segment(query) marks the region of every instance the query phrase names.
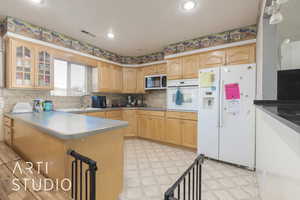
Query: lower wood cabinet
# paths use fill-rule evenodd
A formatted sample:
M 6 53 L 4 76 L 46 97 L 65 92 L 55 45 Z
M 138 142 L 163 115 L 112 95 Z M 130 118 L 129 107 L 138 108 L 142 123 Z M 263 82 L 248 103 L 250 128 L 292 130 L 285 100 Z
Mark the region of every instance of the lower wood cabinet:
M 128 122 L 128 126 L 129 127 L 125 128 L 125 132 L 124 135 L 127 136 L 137 136 L 137 121 L 136 110 L 123 110 L 122 115 L 123 113 L 123 120 Z
M 188 147 L 193 148 L 197 148 L 197 121 L 187 120 L 181 120 L 181 127 L 182 141 L 182 145 Z
M 149 121 L 149 129 L 148 133 L 150 133 L 150 139 L 156 140 L 159 141 L 164 141 L 165 139 L 165 119 L 161 117 L 158 117 L 150 116 Z
M 165 130 L 165 112 L 159 111 L 138 111 L 137 119 L 138 123 L 138 136 L 142 138 L 154 140 L 159 141 L 164 141 L 165 135 L 164 136 Z
M 94 117 L 105 118 L 106 117 L 106 113 L 104 112 L 89 112 L 91 113 L 86 113 L 85 115 Z
M 13 140 L 13 120 L 7 117 L 4 117 L 3 119 L 4 129 L 3 127 L 4 133 L 4 141 L 7 145 L 12 146 Z
M 106 118 L 116 120 L 121 120 L 123 119 L 122 114 L 122 110 L 115 110 L 111 111 L 106 111 Z
M 197 113 L 179 112 L 167 112 L 166 127 L 166 133 L 165 131 L 166 138 L 166 142 L 191 148 L 197 148 Z
M 181 134 L 181 120 L 179 119 L 175 119 L 170 118 L 166 119 L 166 134 L 165 132 L 166 137 L 165 140 L 166 142 L 178 145 L 181 145 L 182 141 Z
M 149 130 L 150 132 L 149 123 L 150 125 L 148 117 L 145 115 L 141 115 L 143 116 L 138 116 L 137 118 L 138 132 L 138 136 L 142 138 L 147 138 L 149 139 L 150 137 Z

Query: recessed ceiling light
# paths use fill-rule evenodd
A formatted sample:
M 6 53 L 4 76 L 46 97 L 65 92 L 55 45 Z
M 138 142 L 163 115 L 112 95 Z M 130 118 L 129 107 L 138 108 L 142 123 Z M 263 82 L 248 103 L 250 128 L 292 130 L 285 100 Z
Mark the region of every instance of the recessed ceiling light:
M 42 4 L 43 0 L 31 0 L 33 3 L 38 4 Z
M 112 33 L 110 31 L 107 35 L 107 37 L 110 39 L 112 39 L 116 36 Z
M 194 9 L 196 6 L 196 2 L 193 0 L 187 0 L 189 1 L 185 1 L 183 4 L 183 9 L 187 11 Z

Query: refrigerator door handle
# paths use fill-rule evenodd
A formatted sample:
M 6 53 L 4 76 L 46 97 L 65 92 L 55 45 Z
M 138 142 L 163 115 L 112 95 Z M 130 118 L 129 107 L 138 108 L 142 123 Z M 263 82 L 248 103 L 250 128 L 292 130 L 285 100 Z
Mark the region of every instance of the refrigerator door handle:
M 223 102 L 224 98 L 224 80 L 222 80 L 221 84 L 220 93 L 221 91 L 220 99 L 221 97 L 220 102 L 220 110 L 219 123 L 219 127 L 222 128 L 223 126 L 223 112 L 224 100 Z

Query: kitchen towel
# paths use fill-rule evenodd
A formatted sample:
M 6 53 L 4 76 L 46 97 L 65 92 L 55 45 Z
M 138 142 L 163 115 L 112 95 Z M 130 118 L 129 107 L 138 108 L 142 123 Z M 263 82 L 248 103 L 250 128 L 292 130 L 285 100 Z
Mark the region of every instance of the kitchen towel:
M 176 95 L 176 100 L 175 101 L 176 105 L 182 105 L 183 101 L 183 95 L 180 90 L 181 89 L 177 88 Z

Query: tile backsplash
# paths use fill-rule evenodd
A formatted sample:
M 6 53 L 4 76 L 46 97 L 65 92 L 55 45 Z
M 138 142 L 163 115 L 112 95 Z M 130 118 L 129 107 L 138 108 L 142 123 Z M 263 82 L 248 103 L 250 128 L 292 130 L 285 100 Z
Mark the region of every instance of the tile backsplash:
M 156 90 L 154 91 L 147 91 L 147 92 L 144 96 L 144 103 L 149 107 L 159 107 L 166 108 L 167 106 L 167 99 L 166 90 Z

